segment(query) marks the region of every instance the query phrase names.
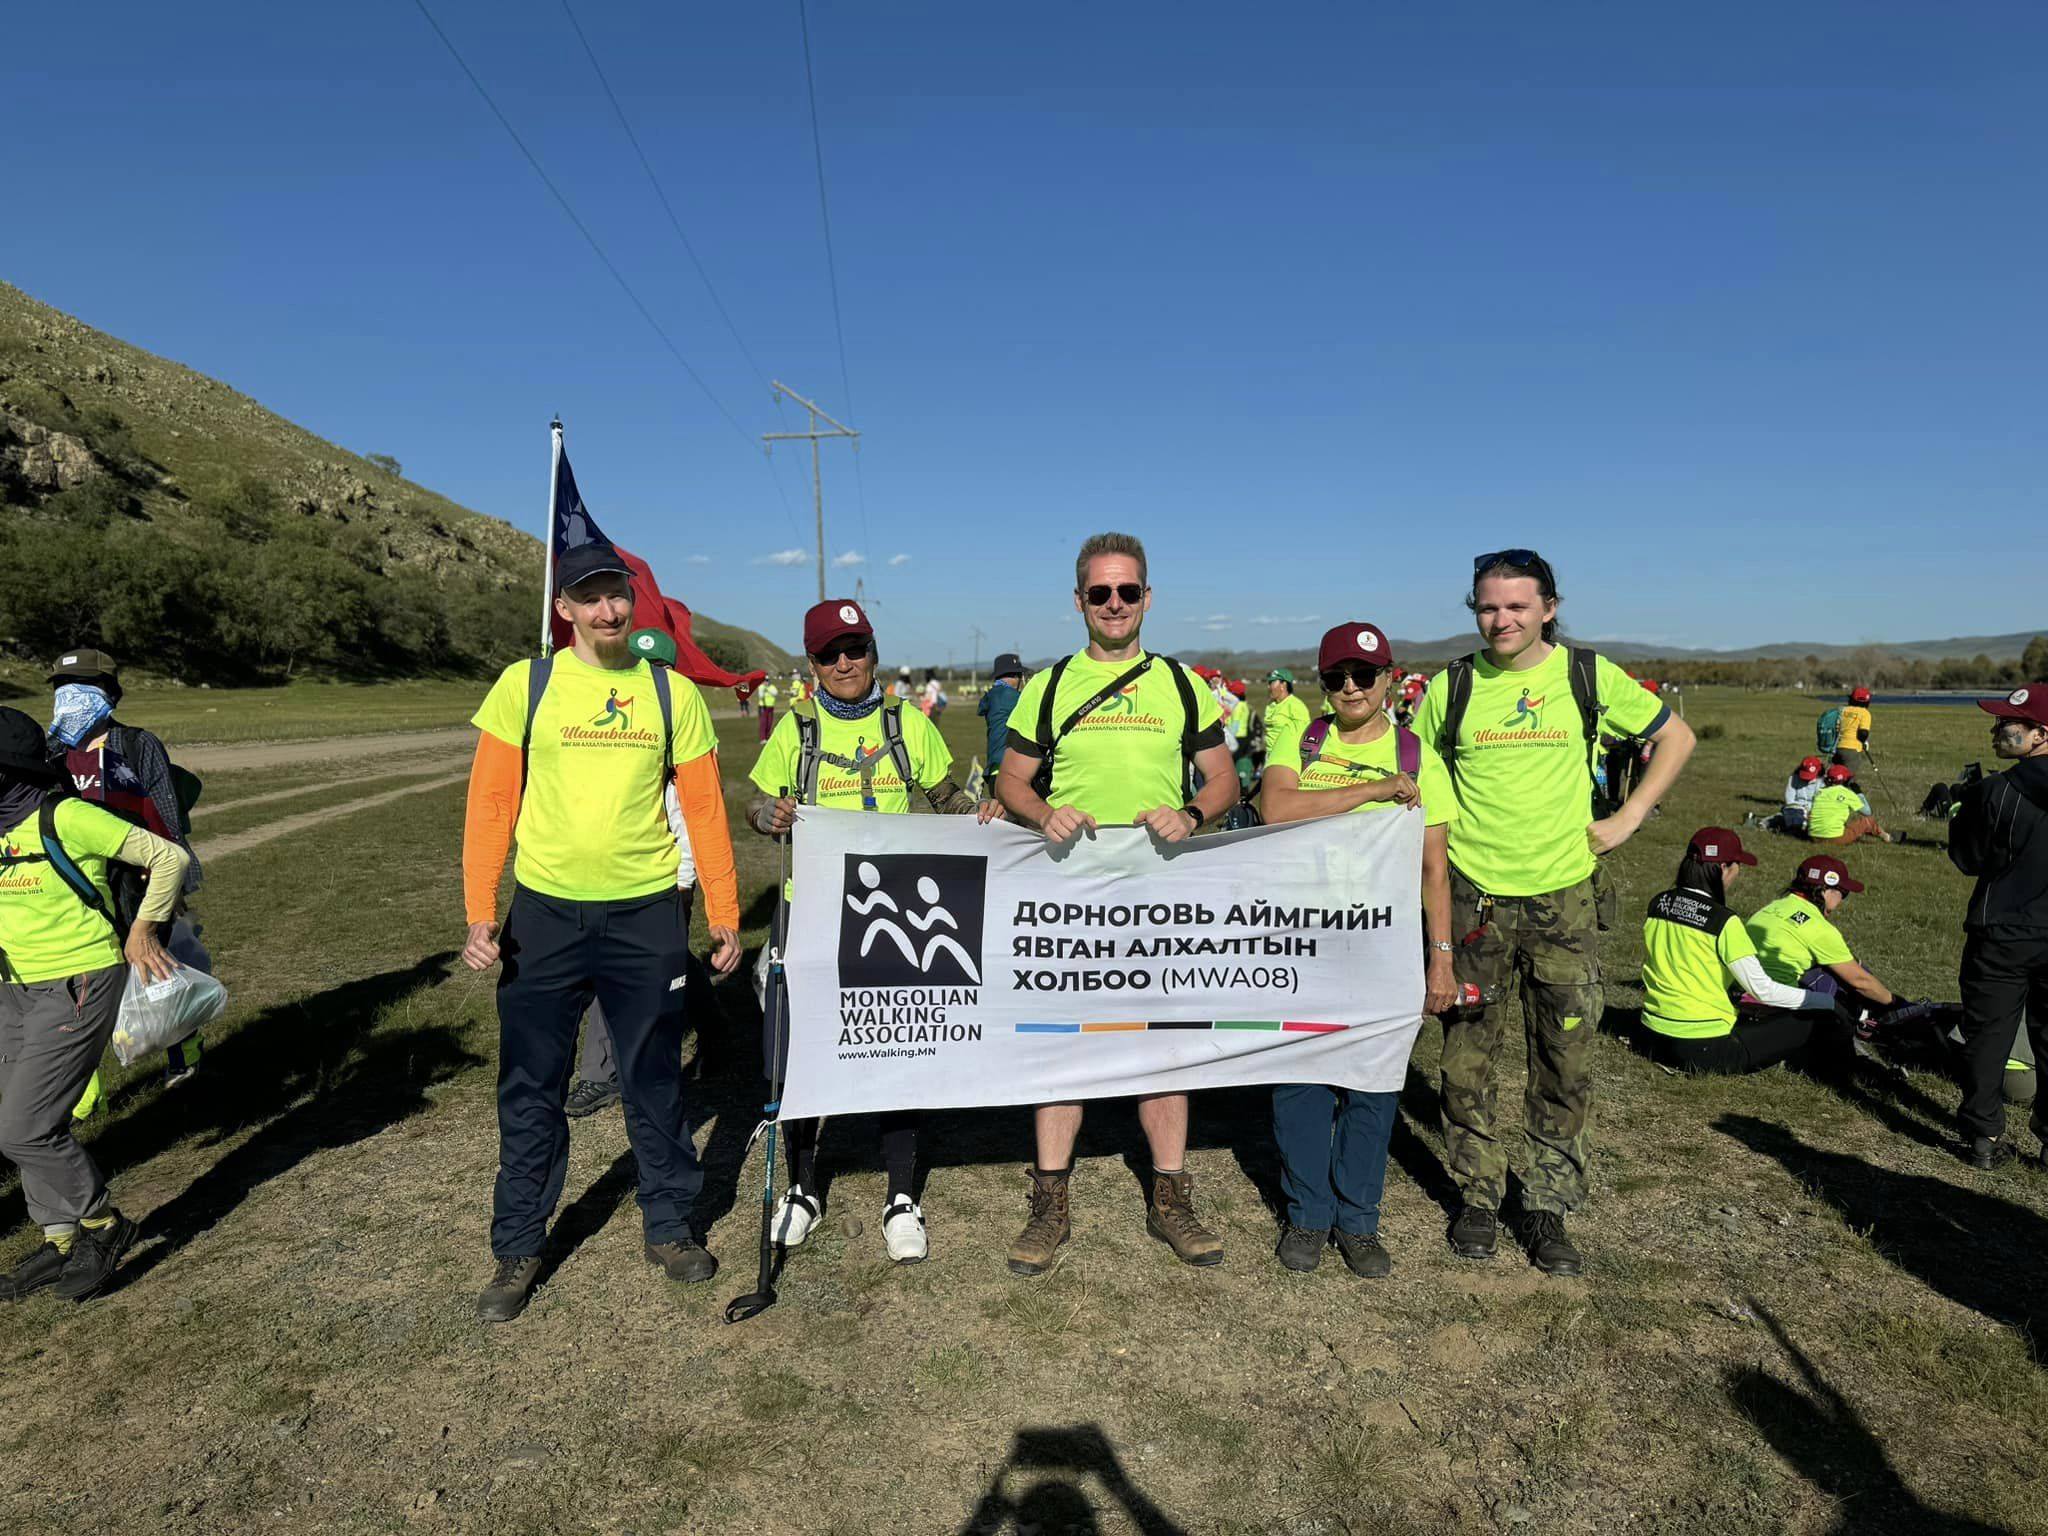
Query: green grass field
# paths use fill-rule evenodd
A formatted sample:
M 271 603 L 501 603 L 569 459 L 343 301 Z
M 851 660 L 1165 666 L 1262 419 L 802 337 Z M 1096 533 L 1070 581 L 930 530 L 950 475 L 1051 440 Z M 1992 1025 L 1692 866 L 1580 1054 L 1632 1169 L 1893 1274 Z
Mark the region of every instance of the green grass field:
M 1142 1232 L 1134 1116 L 1103 1104 L 1084 1130 L 1071 1257 L 1039 1282 L 1008 1276 L 1002 1255 L 1022 1218 L 1029 1117 L 1015 1109 L 933 1116 L 926 1137 L 933 1258 L 896 1269 L 879 1252 L 880 1172 L 865 1123 L 835 1123 L 826 1146 L 840 1170 L 823 1234 L 788 1262 L 778 1307 L 737 1329 L 719 1322 L 723 1302 L 750 1285 L 760 1158 L 744 1151 L 759 1099 L 758 1025 L 742 987 L 726 986 L 695 1047 L 715 1282 L 678 1290 L 640 1260 L 630 1152 L 616 1111 L 578 1124 L 547 1284 L 520 1323 L 488 1332 L 474 1322 L 495 1157 L 492 983 L 458 966 L 460 784 L 345 813 L 213 865 L 198 909 L 235 1001 L 194 1084 L 165 1093 L 146 1069 L 116 1074 L 112 1108 L 89 1131 L 121 1203 L 147 1230 L 117 1291 L 81 1309 L 39 1297 L 0 1312 L 0 1513 L 9 1529 L 72 1531 L 868 1531 L 1967 1533 L 2048 1531 L 2040 1474 L 2048 1427 L 2037 1268 L 2048 1241 L 2048 1181 L 2018 1170 L 1973 1174 L 1947 1148 L 1955 1090 L 1936 1074 L 1838 1092 L 1782 1069 L 1736 1082 L 1671 1078 L 1609 1033 L 1599 1042 L 1591 1200 L 1573 1226 L 1590 1260 L 1584 1281 L 1548 1281 L 1508 1252 L 1489 1268 L 1450 1257 L 1434 1083 L 1439 1032 L 1424 1028 L 1396 1134 L 1384 1224 L 1395 1275 L 1367 1285 L 1332 1262 L 1302 1278 L 1272 1262 L 1274 1157 L 1259 1091 L 1199 1097 L 1191 1159 L 1202 1205 L 1231 1247 L 1219 1271 L 1188 1271 Z M 1700 690 L 1686 712 L 1707 739 L 1666 811 L 1613 859 L 1625 915 L 1665 884 L 1691 829 L 1766 808 L 1811 737 L 1811 701 Z M 1851 850 L 1868 890 L 1843 919 L 1860 957 L 1905 993 L 1953 997 L 1965 883 L 1933 845 Z M 458 725 L 479 690 L 435 683 L 403 689 L 161 695 L 178 742 Z M 1974 709 L 1881 710 L 1880 762 L 1908 811 L 1931 781 L 1989 753 Z M 383 789 L 321 787 L 320 764 L 210 775 L 201 838 Z M 736 834 L 749 945 L 760 942 L 774 854 L 743 828 Z M 1611 1019 L 1635 1007 L 1640 945 L 1632 918 L 1607 943 Z M 1799 846 L 1757 833 L 1765 867 L 1734 896 L 1749 911 L 1780 887 Z M 718 706 L 735 826 L 754 729 Z M 0 1184 L 0 1261 L 34 1242 L 14 1183 Z M 977 718 L 956 706 L 944 727 L 962 763 L 979 750 Z

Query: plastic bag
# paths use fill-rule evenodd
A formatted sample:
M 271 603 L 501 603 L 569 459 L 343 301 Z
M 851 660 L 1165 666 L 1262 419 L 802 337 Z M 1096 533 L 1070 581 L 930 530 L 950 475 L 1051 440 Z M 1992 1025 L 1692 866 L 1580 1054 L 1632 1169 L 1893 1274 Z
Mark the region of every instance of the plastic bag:
M 118 1059 L 124 1067 L 180 1042 L 220 1015 L 227 1002 L 227 990 L 217 979 L 201 971 L 180 965 L 169 980 L 151 981 L 142 972 L 131 967 L 128 985 L 123 996 L 112 1041 Z

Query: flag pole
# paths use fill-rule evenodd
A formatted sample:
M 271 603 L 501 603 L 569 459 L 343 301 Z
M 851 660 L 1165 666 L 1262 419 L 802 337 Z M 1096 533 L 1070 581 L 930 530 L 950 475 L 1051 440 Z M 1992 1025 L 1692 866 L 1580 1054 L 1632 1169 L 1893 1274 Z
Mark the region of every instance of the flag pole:
M 544 538 L 544 574 L 539 654 L 544 657 L 550 653 L 553 588 L 553 557 L 555 537 L 559 475 L 564 449 L 563 427 L 559 419 L 554 419 L 550 425 L 552 446 L 548 522 Z

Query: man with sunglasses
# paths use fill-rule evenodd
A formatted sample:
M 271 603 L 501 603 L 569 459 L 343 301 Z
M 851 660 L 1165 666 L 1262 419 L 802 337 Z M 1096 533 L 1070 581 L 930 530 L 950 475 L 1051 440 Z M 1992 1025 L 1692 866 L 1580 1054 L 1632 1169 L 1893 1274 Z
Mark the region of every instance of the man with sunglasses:
M 920 709 L 884 695 L 877 684 L 874 631 L 861 606 L 850 599 L 833 599 L 816 604 L 804 617 L 804 644 L 817 685 L 813 698 L 796 702 L 776 725 L 749 777 L 761 793 L 750 806 L 748 824 L 771 839 L 787 836 L 802 805 L 888 814 L 908 814 L 914 785 L 940 814 L 975 813 L 976 801 L 949 780 L 952 757 L 936 726 Z M 881 1229 L 888 1258 L 900 1263 L 920 1261 L 929 1252 L 926 1227 L 914 1184 L 920 1116 L 915 1110 L 880 1115 L 880 1141 L 888 1184 Z M 785 1122 L 790 1181 L 770 1220 L 773 1237 L 786 1248 L 800 1247 L 823 1213 L 824 1188 L 816 1170 L 821 1120 Z M 764 1061 L 778 1056 L 772 1036 L 764 1042 Z M 1001 814 L 991 805 L 982 820 Z
M 1452 770 L 1461 811 L 1449 834 L 1456 980 L 1479 1000 L 1446 1016 L 1442 1068 L 1444 1134 L 1452 1173 L 1464 1198 L 1448 1237 L 1459 1257 L 1492 1258 L 1509 1167 L 1496 1116 L 1495 1064 L 1505 1046 L 1504 1000 L 1519 981 L 1528 1052 L 1524 1121 L 1530 1164 L 1522 1185 L 1523 1235 L 1532 1263 L 1549 1274 L 1577 1275 L 1583 1260 L 1565 1231 L 1565 1215 L 1583 1200 L 1588 1143 L 1591 1040 L 1602 1010 L 1595 859 L 1626 842 L 1677 778 L 1695 743 L 1688 727 L 1611 661 L 1557 642 L 1558 593 L 1552 568 L 1533 550 L 1513 549 L 1477 556 L 1469 598 L 1484 648 L 1433 679 L 1416 714 L 1415 729 Z M 1612 815 L 1594 821 L 1592 757 L 1602 728 L 1658 744 L 1633 793 Z
M 1088 630 L 1087 646 L 1029 679 L 1017 703 L 995 792 L 1013 816 L 1059 844 L 1104 826 L 1145 826 L 1162 842 L 1177 843 L 1235 806 L 1239 784 L 1223 739 L 1215 697 L 1176 661 L 1144 652 L 1139 633 L 1151 600 L 1143 545 L 1134 536 L 1106 532 L 1087 539 L 1077 556 L 1075 606 Z M 1196 1215 L 1184 1159 L 1188 1130 L 1188 1097 L 1173 1093 L 1140 1098 L 1138 1113 L 1154 1162 L 1146 1228 L 1190 1265 L 1219 1264 L 1224 1246 Z M 1037 1106 L 1029 1220 L 1010 1251 L 1009 1268 L 1024 1276 L 1046 1272 L 1070 1234 L 1068 1183 L 1084 1106 L 1068 1103 Z M 1190 759 L 1202 786 L 1191 801 L 1186 795 Z

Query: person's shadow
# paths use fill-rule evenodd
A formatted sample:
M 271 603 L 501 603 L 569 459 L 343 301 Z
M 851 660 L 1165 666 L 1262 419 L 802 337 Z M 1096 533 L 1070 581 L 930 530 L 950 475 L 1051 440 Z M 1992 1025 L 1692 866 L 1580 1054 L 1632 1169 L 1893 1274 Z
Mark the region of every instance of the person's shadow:
M 1809 1357 L 1792 1343 L 1778 1319 L 1753 1298 L 1747 1303 L 1792 1361 L 1805 1387 L 1804 1393 L 1752 1364 L 1726 1373 L 1725 1386 L 1730 1403 L 1800 1475 L 1844 1509 L 1829 1536 L 1861 1536 L 1865 1533 L 1899 1532 L 1903 1536 L 2011 1536 L 2002 1528 L 1928 1506 L 1909 1488 L 1856 1408 L 1823 1377 Z
M 1000 1532 L 1034 1533 L 1069 1532 L 1079 1536 L 1092 1536 L 1104 1529 L 1097 1513 L 1099 1506 L 1113 1506 L 1140 1536 L 1186 1536 L 1186 1529 L 1166 1515 L 1128 1478 L 1112 1445 L 1099 1426 L 1088 1424 L 1054 1428 L 1022 1428 L 1016 1432 L 1010 1454 L 992 1475 L 988 1488 L 960 1529 L 959 1536 L 993 1536 Z M 1100 1502 L 1091 1499 L 1083 1484 L 1094 1481 L 1105 1496 Z M 1027 1484 L 1013 1492 L 1013 1484 Z
M 425 1105 L 420 1090 L 480 1061 L 455 1042 L 455 1026 L 373 1034 L 379 1015 L 410 996 L 447 978 L 455 953 L 446 950 L 405 966 L 347 982 L 303 998 L 264 1009 L 207 1052 L 196 1079 L 171 1091 L 146 1081 L 131 1082 L 111 1098 L 106 1121 L 87 1124 L 80 1137 L 107 1176 L 142 1165 L 192 1137 L 202 1146 L 215 1146 L 254 1124 L 267 1151 L 231 1153 L 171 1204 L 178 1205 L 204 1185 L 198 1199 L 218 1215 L 231 1188 L 234 1204 L 257 1183 L 301 1159 L 303 1152 L 258 1177 L 254 1171 L 278 1155 L 279 1138 L 271 1135 L 279 1116 L 291 1120 L 290 1137 L 304 1137 L 315 1120 L 333 1120 L 342 1141 L 362 1139 Z M 10 1230 L 27 1216 L 17 1181 L 0 1196 L 0 1231 Z M 155 1095 L 125 1115 L 118 1111 L 144 1095 Z M 187 1201 L 177 1214 L 180 1223 L 199 1207 Z
M 2037 1364 L 2048 1336 L 2048 1301 L 2038 1289 L 2038 1264 L 2048 1248 L 2048 1220 L 2024 1206 L 1961 1184 L 1884 1168 L 1856 1157 L 1812 1148 L 1779 1124 L 1732 1113 L 1713 1121 L 1714 1128 L 1775 1161 L 1836 1210 L 1853 1229 L 1869 1232 L 1873 1245 L 1885 1258 L 1938 1293 L 1986 1317 L 2018 1328 Z

